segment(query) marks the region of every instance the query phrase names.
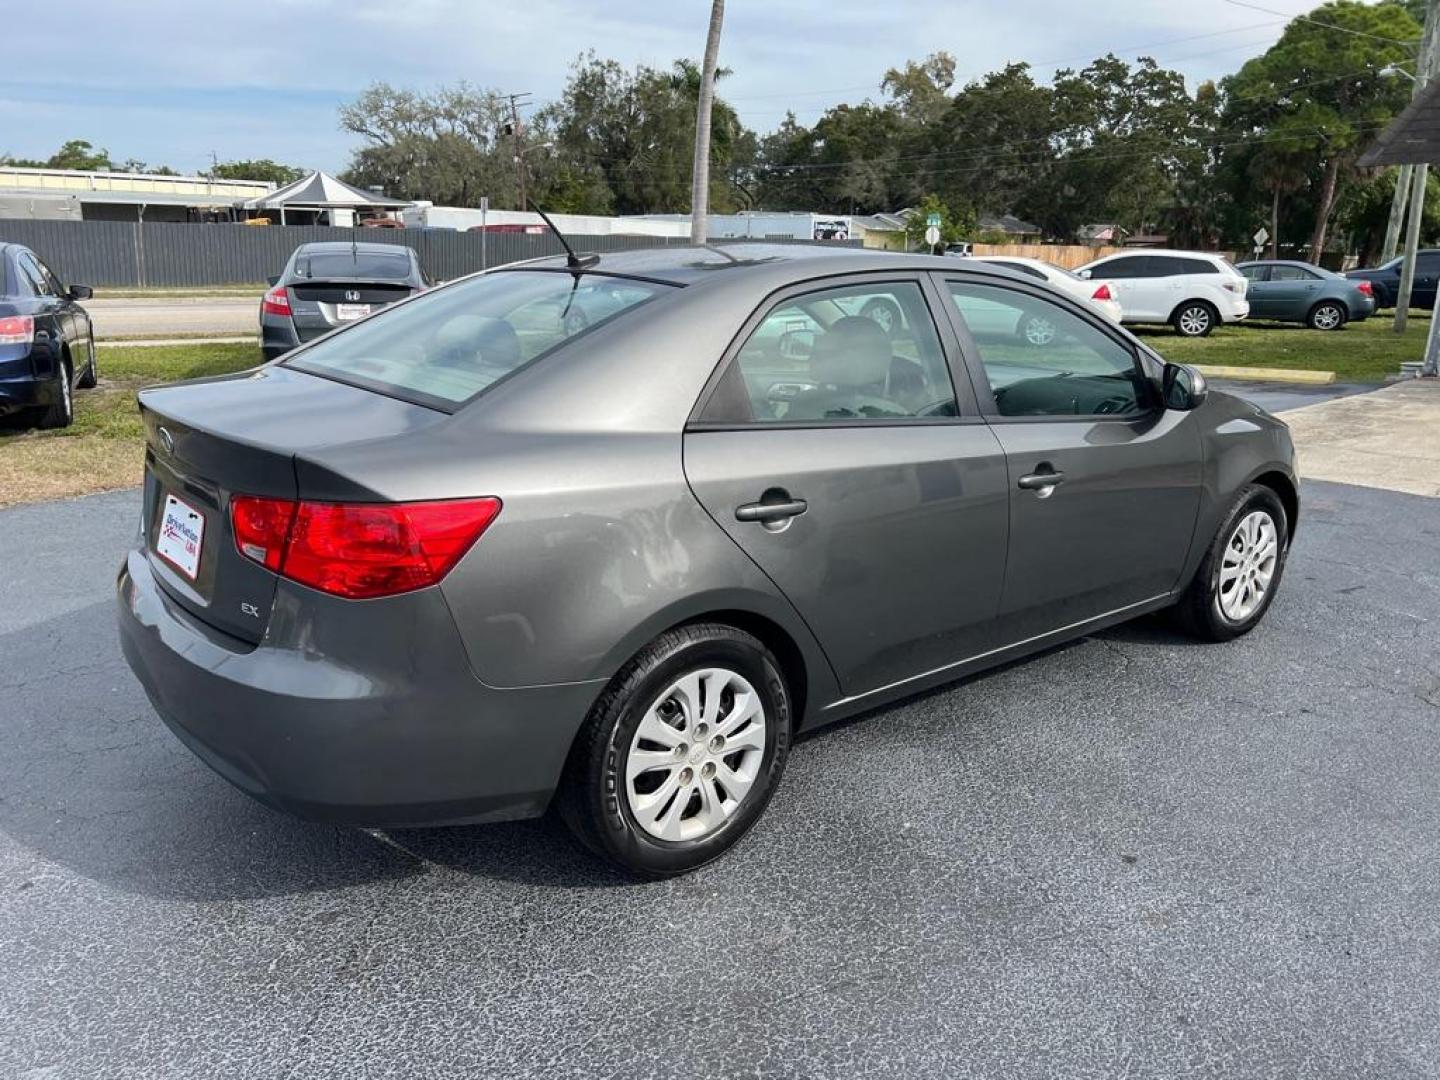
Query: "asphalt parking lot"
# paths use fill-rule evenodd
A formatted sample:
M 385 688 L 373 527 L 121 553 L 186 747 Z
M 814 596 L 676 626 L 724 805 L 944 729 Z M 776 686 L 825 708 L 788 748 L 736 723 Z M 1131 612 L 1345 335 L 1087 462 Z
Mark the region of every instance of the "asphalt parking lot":
M 1266 624 L 1237 644 L 1200 646 L 1147 619 L 802 740 L 765 822 L 728 860 L 682 880 L 642 886 L 618 878 L 544 823 L 380 834 L 297 823 L 259 807 L 202 767 L 156 720 L 119 655 L 112 624 L 110 585 L 137 512 L 133 491 L 0 511 L 0 1017 L 0 1076 L 24 1078 L 418 1076 L 1112 1077 L 1119 1076 L 1426 1077 L 1440 1071 L 1440 663 L 1433 646 L 1440 603 L 1440 501 L 1336 484 L 1306 483 L 1304 516 L 1284 585 Z

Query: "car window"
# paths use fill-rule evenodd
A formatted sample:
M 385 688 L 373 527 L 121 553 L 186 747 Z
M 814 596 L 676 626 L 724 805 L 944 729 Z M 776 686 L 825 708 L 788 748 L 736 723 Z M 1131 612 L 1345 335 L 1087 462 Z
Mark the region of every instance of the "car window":
M 22 274 L 28 281 L 35 295 L 40 296 L 59 296 L 58 288 L 53 287 L 49 279 L 33 256 L 28 253 L 23 253 L 19 256 L 18 263 Z
M 1151 256 L 1149 261 L 1148 276 L 1155 277 L 1173 276 L 1189 272 L 1185 267 L 1186 260 L 1168 256 Z
M 751 333 L 727 369 L 704 411 L 703 420 L 722 422 L 838 423 L 956 416 L 958 411 L 953 387 L 933 319 L 918 283 L 910 281 L 850 285 L 812 292 L 780 301 Z
M 1266 280 L 1271 269 L 1268 265 L 1248 265 L 1240 268 L 1240 273 L 1248 280 L 1254 282 L 1262 282 Z
M 999 413 L 1003 416 L 1133 415 L 1148 410 L 1152 392 L 1132 352 L 1081 317 L 1056 303 L 1012 289 L 951 281 L 947 285 L 956 308 L 973 337 Z
M 1440 253 L 1434 252 L 1420 252 L 1417 257 L 1417 271 L 1421 273 L 1432 274 L 1440 270 Z
M 1277 265 L 1272 268 L 1270 281 L 1310 281 L 1319 280 L 1318 275 L 1302 267 L 1283 265 Z
M 1179 265 L 1179 269 L 1174 272 L 1186 274 L 1200 274 L 1217 275 L 1221 273 L 1221 268 L 1209 260 L 1190 258 L 1175 258 L 1170 261 Z
M 1125 256 L 1092 267 L 1092 278 L 1105 279 L 1129 279 L 1150 276 L 1148 266 L 1151 261 L 1149 256 Z
M 593 275 L 517 270 L 494 272 L 427 293 L 307 347 L 283 362 L 288 366 L 428 404 L 453 405 L 463 403 L 513 371 L 593 327 L 629 313 L 673 286 Z
M 361 250 L 346 250 L 340 251 L 298 252 L 294 271 L 295 277 L 315 280 L 334 279 L 404 280 L 411 275 L 412 266 L 409 253 L 403 249 L 396 253 L 380 253 Z

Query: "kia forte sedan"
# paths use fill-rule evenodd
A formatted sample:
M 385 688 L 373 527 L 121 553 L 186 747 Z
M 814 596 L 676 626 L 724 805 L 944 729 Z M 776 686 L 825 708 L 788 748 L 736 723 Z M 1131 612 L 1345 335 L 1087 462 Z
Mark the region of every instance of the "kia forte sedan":
M 198 756 L 254 798 L 304 817 L 381 827 L 492 821 L 559 812 L 588 846 L 640 875 L 678 874 L 718 857 L 751 828 L 776 792 L 794 735 L 1158 609 L 1171 608 L 1202 639 L 1235 639 L 1262 620 L 1280 584 L 1299 505 L 1290 436 L 1281 422 L 1157 356 L 1101 314 L 1029 277 L 970 261 L 805 246 L 655 250 L 532 263 L 470 277 L 425 293 L 250 372 L 146 391 L 139 398 L 148 438 L 140 531 L 117 579 L 122 648 L 161 717 Z M 609 298 L 584 321 L 568 318 L 568 303 L 599 287 Z M 1056 334 L 1039 345 L 1012 331 L 1028 317 L 1044 317 Z M 899 314 L 887 330 L 859 312 L 879 299 Z M 1013 309 L 1002 334 L 973 329 L 996 307 Z

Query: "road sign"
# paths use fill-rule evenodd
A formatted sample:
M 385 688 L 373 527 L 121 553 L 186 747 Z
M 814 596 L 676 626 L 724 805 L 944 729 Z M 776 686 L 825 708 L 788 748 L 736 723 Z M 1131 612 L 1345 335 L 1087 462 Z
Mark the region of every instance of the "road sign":
M 937 229 L 941 226 L 942 222 L 941 214 L 937 213 L 929 213 L 926 222 L 927 228 Z
M 1253 235 L 1252 238 L 1257 249 L 1262 248 L 1270 238 L 1270 234 L 1266 228 L 1262 227 Z
M 934 224 L 930 224 L 927 228 L 924 235 L 926 243 L 932 247 L 939 243 L 941 234 L 938 226 Z

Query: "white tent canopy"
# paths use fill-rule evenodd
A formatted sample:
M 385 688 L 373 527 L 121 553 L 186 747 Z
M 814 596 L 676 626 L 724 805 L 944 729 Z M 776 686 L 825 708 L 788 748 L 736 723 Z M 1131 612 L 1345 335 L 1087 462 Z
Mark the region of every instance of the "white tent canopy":
M 283 223 L 285 210 L 364 209 L 395 209 L 411 205 L 408 201 L 393 199 L 354 187 L 325 172 L 316 171 L 299 180 L 242 204 L 243 208 L 255 210 L 279 209 Z

